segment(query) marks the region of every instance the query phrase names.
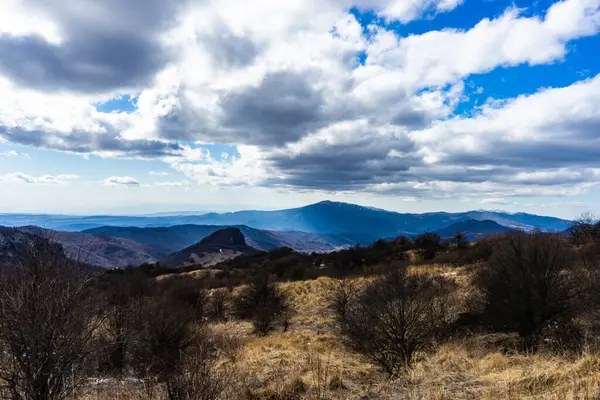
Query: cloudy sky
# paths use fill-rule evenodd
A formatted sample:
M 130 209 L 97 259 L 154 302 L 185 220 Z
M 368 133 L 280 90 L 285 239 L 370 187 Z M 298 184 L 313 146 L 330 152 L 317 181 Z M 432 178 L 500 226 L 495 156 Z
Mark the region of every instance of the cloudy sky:
M 351 202 L 410 212 L 441 210 L 500 209 L 572 217 L 585 211 L 600 212 L 600 0 L 110 0 L 1 0 L 0 5 L 0 212 L 137 213 L 178 210 L 221 211 L 245 208 L 270 209 L 301 205 L 326 199 Z

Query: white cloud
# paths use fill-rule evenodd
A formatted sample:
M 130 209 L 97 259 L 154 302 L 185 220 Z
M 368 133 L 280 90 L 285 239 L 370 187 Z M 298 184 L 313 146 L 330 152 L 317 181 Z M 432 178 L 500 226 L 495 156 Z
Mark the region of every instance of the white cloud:
M 29 35 L 39 35 L 52 44 L 59 45 L 63 39 L 58 25 L 42 12 L 33 9 L 22 2 L 15 0 L 3 0 L 0 4 L 0 34 L 6 34 L 17 37 L 23 37 Z
M 357 3 L 372 6 L 378 6 L 378 14 L 381 16 L 391 20 L 396 20 L 405 23 L 418 19 L 428 11 L 432 10 L 438 13 L 443 12 L 447 12 L 452 10 L 464 2 L 464 0 L 405 0 L 383 1 L 374 0 L 374 1 L 363 0 Z
M 496 102 L 492 100 L 466 118 L 452 115 L 465 96 L 465 78 L 501 67 L 547 64 L 564 60 L 574 39 L 597 34 L 600 24 L 599 0 L 564 0 L 553 4 L 543 16 L 527 16 L 514 6 L 495 19 L 484 19 L 467 30 L 450 29 L 403 36 L 380 27 L 372 27 L 369 38 L 348 8 L 373 9 L 383 18 L 406 22 L 461 6 L 462 0 L 256 0 L 248 2 L 228 0 L 192 2 L 182 11 L 163 0 L 154 0 L 139 13 L 127 6 L 122 16 L 107 3 L 94 6 L 98 16 L 87 11 L 76 25 L 79 9 L 65 6 L 52 9 L 37 1 L 23 28 L 4 24 L 5 42 L 17 47 L 14 39 L 40 35 L 60 50 L 73 37 L 92 28 L 111 35 L 113 18 L 115 37 L 123 36 L 141 58 L 157 63 L 142 69 L 135 60 L 115 56 L 90 69 L 89 59 L 68 61 L 81 69 L 64 68 L 55 81 L 62 87 L 44 84 L 36 74 L 20 75 L 21 71 L 0 67 L 0 140 L 102 157 L 158 158 L 200 184 L 216 186 L 273 186 L 286 189 L 352 192 L 359 190 L 397 194 L 412 199 L 447 197 L 455 193 L 490 198 L 542 195 L 556 196 L 580 194 L 597 183 L 598 140 L 593 134 L 600 121 L 600 76 L 563 88 L 541 90 L 535 94 Z M 94 105 L 123 94 L 138 95 L 137 110 L 131 113 L 100 113 Z M 225 144 L 237 147 L 239 155 L 213 157 L 201 144 Z M 20 2 L 12 0 L 0 7 L 10 18 L 28 18 Z M 140 186 L 139 181 L 127 176 L 106 178 L 105 185 Z M 42 77 L 55 70 L 33 63 Z M 366 65 L 358 65 L 357 54 L 366 52 Z M 171 16 L 176 25 L 164 25 L 163 15 Z M 95 82 L 99 72 L 107 86 Z M 48 25 L 33 23 L 43 16 Z M 154 176 L 168 176 L 166 172 L 150 172 Z M 75 77 L 81 88 L 70 85 Z M 128 22 L 133 17 L 141 29 Z M 155 51 L 160 59 L 148 55 Z
M 149 175 L 154 176 L 167 176 L 170 174 L 167 172 L 161 172 L 151 171 L 150 170 Z
M 8 151 L 2 152 L 0 152 L 0 157 L 11 157 L 18 156 L 18 153 L 16 151 L 12 150 Z
M 55 185 L 65 185 L 79 178 L 79 175 L 70 174 L 50 175 L 34 176 L 26 174 L 19 172 L 14 172 L 16 173 L 11 173 L 0 175 L 0 181 L 10 183 L 44 184 Z
M 107 178 L 102 182 L 107 186 L 126 186 L 135 187 L 140 186 L 140 184 L 135 178 L 127 176 L 119 177 L 121 176 L 115 176 Z
M 189 191 L 193 185 L 189 182 L 184 180 L 182 181 L 172 181 L 158 182 L 154 182 L 154 186 L 160 187 L 168 189 L 182 189 L 186 191 Z

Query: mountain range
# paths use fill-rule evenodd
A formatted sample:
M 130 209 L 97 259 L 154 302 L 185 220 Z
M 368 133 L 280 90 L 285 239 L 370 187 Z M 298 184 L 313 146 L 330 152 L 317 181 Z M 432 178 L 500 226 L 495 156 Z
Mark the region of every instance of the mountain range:
M 303 207 L 273 211 L 243 211 L 227 213 L 209 213 L 200 215 L 176 214 L 141 216 L 79 216 L 23 214 L 0 214 L 0 225 L 18 227 L 20 232 L 45 237 L 62 245 L 67 255 L 100 267 L 117 267 L 164 260 L 171 254 L 179 252 L 200 242 L 205 238 L 224 228 L 234 228 L 241 233 L 248 247 L 259 250 L 269 250 L 280 247 L 289 247 L 302 252 L 327 252 L 356 244 L 369 244 L 380 238 L 389 239 L 402 235 L 411 237 L 423 232 L 436 232 L 445 239 L 458 231 L 464 232 L 469 240 L 475 240 L 479 237 L 512 229 L 529 230 L 563 231 L 568 228 L 570 221 L 562 219 L 531 214 L 480 210 L 457 213 L 436 212 L 420 214 L 400 213 L 345 203 L 325 201 Z
M 470 219 L 479 220 L 491 220 L 510 228 L 530 230 L 537 228 L 545 230 L 561 231 L 568 227 L 569 221 L 557 218 L 524 213 L 510 213 L 499 211 L 476 210 L 459 213 L 436 212 L 420 214 L 400 213 L 346 203 L 325 201 L 302 207 L 272 211 L 258 211 L 254 210 L 225 213 L 209 213 L 198 215 L 182 214 L 178 215 L 140 216 L 81 216 L 34 214 L 0 214 L 0 226 L 17 226 L 34 225 L 56 230 L 71 231 L 79 231 L 106 226 L 161 227 L 179 225 L 216 225 L 225 226 L 244 225 L 257 229 L 281 231 L 298 231 L 325 234 L 337 234 L 361 236 L 377 238 L 402 234 L 408 235 L 440 229 L 453 223 Z

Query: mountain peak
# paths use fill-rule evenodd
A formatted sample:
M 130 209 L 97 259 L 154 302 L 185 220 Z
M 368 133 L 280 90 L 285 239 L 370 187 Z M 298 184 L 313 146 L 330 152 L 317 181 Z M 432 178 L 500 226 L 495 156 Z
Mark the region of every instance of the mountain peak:
M 365 206 L 352 203 L 336 201 L 329 200 L 326 200 L 319 202 L 306 206 L 306 207 L 323 206 L 327 206 L 331 207 L 333 206 L 341 208 L 352 209 L 362 209 L 366 210 L 379 211 L 391 213 L 391 211 L 389 211 L 374 207 L 370 206 Z
M 252 253 L 257 251 L 256 249 L 247 245 L 243 234 L 238 227 L 227 227 L 214 232 L 197 243 L 182 250 L 169 255 L 164 263 L 170 265 L 179 265 L 200 264 L 204 266 L 209 266 L 244 253 Z
M 201 245 L 218 245 L 226 247 L 229 246 L 247 246 L 246 241 L 244 236 L 238 227 L 229 227 L 222 229 L 218 230 L 206 237 L 201 240 L 198 244 Z

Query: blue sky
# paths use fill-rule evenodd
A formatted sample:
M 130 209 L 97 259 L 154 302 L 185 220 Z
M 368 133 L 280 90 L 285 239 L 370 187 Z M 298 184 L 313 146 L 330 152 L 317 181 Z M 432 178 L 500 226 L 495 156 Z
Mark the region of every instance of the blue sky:
M 42 1 L 9 0 L 0 7 L 0 212 L 99 213 L 142 213 L 179 210 L 218 211 L 285 208 L 330 199 L 410 212 L 498 209 L 571 217 L 587 212 L 600 214 L 600 37 L 600 0 L 527 1 L 483 0 L 251 0 L 143 0 L 94 2 L 94 12 L 81 4 L 92 0 L 67 0 L 53 7 Z

